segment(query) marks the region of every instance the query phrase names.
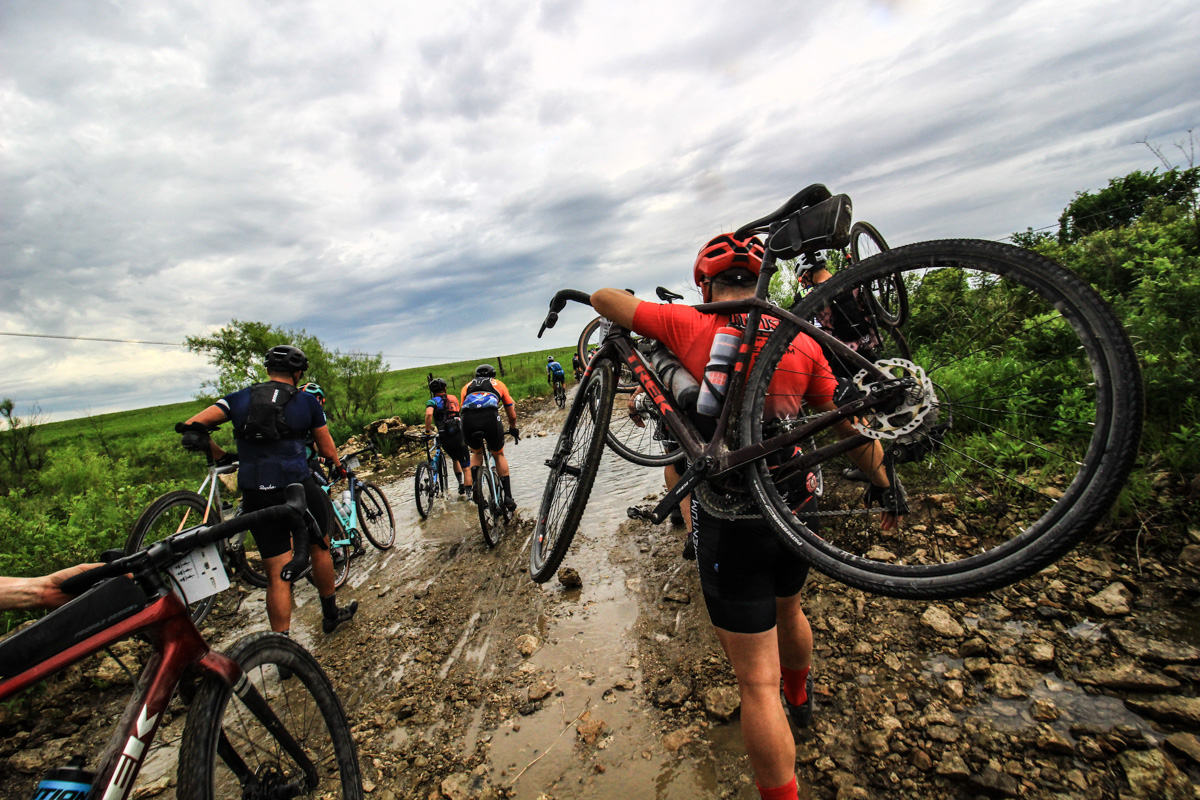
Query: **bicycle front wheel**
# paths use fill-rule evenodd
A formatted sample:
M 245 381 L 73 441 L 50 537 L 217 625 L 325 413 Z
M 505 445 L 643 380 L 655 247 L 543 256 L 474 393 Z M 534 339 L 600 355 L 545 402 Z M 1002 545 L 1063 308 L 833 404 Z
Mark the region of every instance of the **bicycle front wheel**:
M 136 521 L 125 543 L 125 554 L 130 555 L 187 528 L 203 524 L 214 524 L 221 521 L 219 508 L 211 508 L 206 519 L 205 512 L 208 507 L 207 499 L 198 493 L 189 491 L 172 491 L 161 496 L 151 503 Z M 206 618 L 216 599 L 215 595 L 189 604 L 189 612 L 194 623 L 198 625 Z M 166 582 L 171 583 L 169 576 Z
M 876 364 L 893 377 L 909 379 L 909 386 L 896 408 L 872 412 L 853 421 L 858 429 L 877 443 L 873 455 L 906 489 L 908 511 L 897 530 L 882 530 L 883 505 L 868 489 L 861 463 L 824 463 L 821 509 L 794 508 L 795 488 L 777 484 L 782 471 L 761 459 L 749 470 L 752 489 L 769 520 L 815 567 L 846 583 L 874 593 L 921 599 L 974 595 L 1008 585 L 1049 565 L 1072 547 L 1106 515 L 1132 468 L 1140 435 L 1143 402 L 1139 368 L 1127 336 L 1100 296 L 1076 275 L 1029 251 L 992 242 L 956 240 L 921 243 L 893 250 L 835 275 L 796 306 L 795 315 L 807 319 L 866 281 L 897 274 L 910 287 L 910 319 L 906 327 L 911 359 L 880 352 Z M 787 351 L 799 328 L 784 322 L 770 338 L 750 373 L 740 427 L 743 446 L 759 444 L 795 425 L 798 386 Z M 872 390 L 863 373 L 843 383 L 843 398 Z M 818 445 L 831 443 L 834 435 L 818 434 Z M 830 349 L 833 362 L 844 350 Z
M 432 509 L 434 494 L 434 476 L 431 463 L 427 461 L 418 465 L 414 480 L 414 491 L 417 509 L 421 518 L 425 520 Z
M 581 520 L 599 466 L 614 399 L 614 364 L 606 359 L 593 365 L 591 372 L 579 386 L 548 465 L 550 472 L 544 492 L 531 545 L 530 574 L 534 581 L 541 583 L 552 577 L 562 561 Z
M 181 743 L 176 794 L 180 800 L 210 800 L 252 797 L 306 797 L 363 800 L 363 788 L 357 753 L 344 710 L 329 679 L 313 656 L 296 642 L 274 633 L 257 633 L 238 640 L 226 654 L 241 665 L 248 683 L 237 691 L 215 676 L 204 678 L 190 707 Z M 256 698 L 262 698 L 283 729 L 279 729 L 256 709 Z M 283 744 L 287 736 L 299 747 Z
M 394 545 L 396 533 L 394 517 L 390 504 L 380 488 L 372 483 L 362 482 L 358 495 L 358 512 L 360 528 L 372 545 L 381 550 L 389 549 Z
M 894 273 L 873 279 L 866 285 L 868 301 L 878 320 L 889 326 L 901 326 L 907 321 L 909 314 L 907 289 L 899 273 Z M 851 227 L 851 250 L 853 263 L 857 264 L 861 261 L 889 250 L 887 243 L 877 229 L 869 223 L 859 221 Z
M 685 454 L 680 447 L 669 447 L 671 441 L 665 425 L 652 402 L 646 402 L 645 394 L 637 394 L 628 402 L 624 399 L 614 401 L 605 437 L 606 444 L 622 458 L 638 465 L 651 467 L 662 466 L 681 460 Z M 642 426 L 638 425 L 631 415 L 629 402 L 637 404 L 635 409 Z

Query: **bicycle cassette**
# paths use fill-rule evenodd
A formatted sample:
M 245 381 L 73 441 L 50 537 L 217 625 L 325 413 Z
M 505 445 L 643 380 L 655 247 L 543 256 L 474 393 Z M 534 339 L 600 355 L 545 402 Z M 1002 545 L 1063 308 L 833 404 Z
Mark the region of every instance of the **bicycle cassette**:
M 893 410 L 886 412 L 875 411 L 851 421 L 856 430 L 863 435 L 875 439 L 900 439 L 913 434 L 924 425 L 936 423 L 938 417 L 937 410 L 938 403 L 933 384 L 922 368 L 909 361 L 901 359 L 885 359 L 874 363 L 879 369 L 897 379 L 912 378 L 913 386 L 906 391 L 899 405 Z M 871 387 L 867 380 L 867 371 L 863 370 L 854 377 L 855 387 L 866 395 Z

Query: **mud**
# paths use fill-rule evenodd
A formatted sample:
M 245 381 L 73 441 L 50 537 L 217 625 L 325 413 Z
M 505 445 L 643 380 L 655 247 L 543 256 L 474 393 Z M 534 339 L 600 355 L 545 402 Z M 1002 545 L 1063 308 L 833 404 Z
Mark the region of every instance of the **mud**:
M 397 546 L 356 560 L 341 597 L 361 602 L 356 621 L 325 637 L 313 587 L 297 587 L 293 635 L 315 653 L 333 679 L 351 719 L 370 798 L 631 798 L 757 798 L 739 731 L 736 684 L 707 620 L 693 562 L 681 560 L 682 529 L 629 521 L 624 510 L 659 495 L 662 471 L 632 466 L 606 452 L 590 506 L 564 566 L 577 570 L 582 586 L 531 583 L 526 570 L 531 522 L 542 493 L 547 457 L 565 412 L 537 403 L 520 411 L 523 441 L 508 448 L 520 511 L 497 549 L 485 546 L 472 505 L 453 496 L 421 522 L 413 503 L 411 471 L 394 462 L 377 474 L 397 515 Z M 842 800 L 879 797 L 1192 798 L 1200 784 L 1200 579 L 1172 552 L 1158 560 L 1095 544 L 1081 548 L 1031 580 L 980 599 L 934 604 L 871 597 L 814 574 L 805 592 L 816 639 L 817 724 L 796 734 L 801 796 Z M 0 796 L 27 797 L 40 775 L 75 752 L 96 754 L 128 691 L 129 677 L 108 657 L 79 665 L 0 711 Z M 225 593 L 204 631 L 218 649 L 250 631 L 267 629 L 263 592 L 236 587 Z M 174 797 L 174 760 L 185 710 L 177 699 L 134 797 Z M 141 646 L 126 643 L 117 654 L 136 672 Z

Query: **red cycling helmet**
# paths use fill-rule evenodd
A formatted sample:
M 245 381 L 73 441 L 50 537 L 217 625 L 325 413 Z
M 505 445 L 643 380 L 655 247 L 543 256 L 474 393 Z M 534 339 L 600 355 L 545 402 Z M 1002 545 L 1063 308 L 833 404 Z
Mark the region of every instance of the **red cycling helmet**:
M 700 250 L 694 266 L 694 281 L 698 287 L 705 279 L 710 280 L 718 274 L 733 267 L 743 267 L 758 275 L 765 252 L 763 245 L 756 237 L 752 236 L 738 240 L 732 232 L 716 236 L 705 244 Z

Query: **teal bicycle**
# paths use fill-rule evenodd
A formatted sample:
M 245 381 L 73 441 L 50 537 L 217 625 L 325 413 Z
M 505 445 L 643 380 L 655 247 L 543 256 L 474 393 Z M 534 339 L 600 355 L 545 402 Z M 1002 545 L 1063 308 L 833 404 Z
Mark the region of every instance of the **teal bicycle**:
M 425 519 L 431 511 L 435 498 L 447 496 L 448 480 L 447 454 L 442 450 L 439 437 L 435 434 L 427 434 L 422 438 L 426 451 L 426 460 L 417 466 L 415 477 L 414 495 L 418 512 L 421 518 Z
M 395 543 L 395 520 L 390 504 L 380 488 L 372 483 L 360 480 L 354 472 L 360 467 L 359 455 L 376 450 L 373 445 L 345 457 L 342 462 L 347 474 L 346 488 L 337 497 L 333 493 L 333 482 L 315 469 L 313 473 L 322 488 L 329 496 L 335 530 L 330 535 L 330 549 L 335 571 L 335 584 L 338 588 L 345 583 L 348 577 L 351 559 L 366 552 L 361 543 L 362 535 L 379 550 L 389 550 Z

